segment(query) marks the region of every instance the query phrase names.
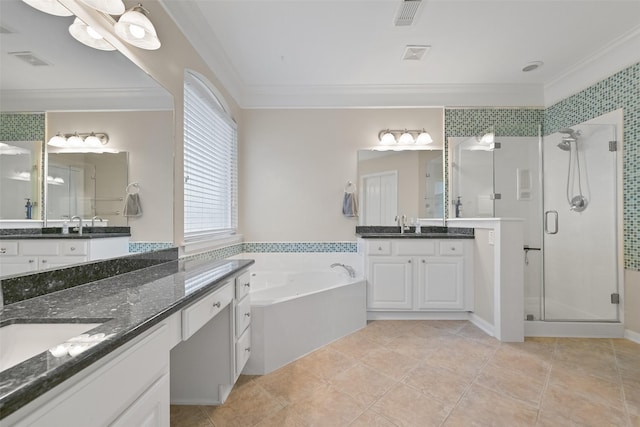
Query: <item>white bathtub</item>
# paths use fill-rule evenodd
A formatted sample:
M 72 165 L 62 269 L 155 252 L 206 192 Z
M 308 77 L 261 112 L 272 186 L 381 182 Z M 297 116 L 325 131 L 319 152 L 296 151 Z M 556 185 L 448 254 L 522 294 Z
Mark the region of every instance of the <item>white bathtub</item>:
M 251 355 L 242 373 L 252 375 L 269 373 L 327 344 L 366 326 L 366 284 L 364 279 L 350 279 L 344 270 L 337 268 L 333 270 L 316 270 L 304 272 L 288 272 L 260 271 L 252 273 L 251 282 Z

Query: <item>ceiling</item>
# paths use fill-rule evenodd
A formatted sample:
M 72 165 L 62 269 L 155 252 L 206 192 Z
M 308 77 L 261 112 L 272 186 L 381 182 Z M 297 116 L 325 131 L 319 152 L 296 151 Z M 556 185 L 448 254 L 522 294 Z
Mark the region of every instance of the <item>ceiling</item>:
M 600 69 L 601 78 L 640 60 L 640 0 L 422 0 L 412 26 L 396 27 L 393 20 L 403 0 L 146 0 L 159 2 L 169 13 L 239 105 L 245 108 L 296 107 L 347 107 L 469 105 L 543 105 L 548 88 L 587 66 Z M 153 80 L 120 53 L 94 50 L 75 41 L 67 31 L 74 17 L 58 17 L 39 12 L 19 0 L 0 0 L 0 24 L 12 32 L 0 34 L 0 85 L 3 111 L 74 109 L 74 97 L 87 109 L 136 109 L 135 95 L 140 95 L 140 109 L 161 103 L 171 109 L 171 100 Z M 401 61 L 406 45 L 427 45 L 431 47 L 421 61 Z M 51 65 L 35 67 L 7 53 L 28 50 Z M 520 70 L 531 61 L 544 61 L 544 66 L 527 74 Z M 637 48 L 611 59 L 607 53 L 631 44 Z M 61 98 L 72 92 L 72 100 Z M 87 99 L 95 100 L 94 105 L 87 105 Z
M 508 92 L 528 103 L 542 105 L 543 88 L 632 37 L 640 38 L 640 0 L 465 0 L 422 0 L 412 26 L 398 27 L 393 22 L 402 0 L 228 0 L 160 0 L 176 22 L 241 105 L 247 107 L 330 105 L 344 102 L 368 104 L 376 99 L 399 106 L 430 100 L 456 100 L 449 95 Z M 406 45 L 427 45 L 431 48 L 421 61 L 401 61 Z M 544 61 L 543 67 L 527 73 L 520 71 L 530 61 Z M 640 49 L 627 61 L 629 66 L 640 60 Z

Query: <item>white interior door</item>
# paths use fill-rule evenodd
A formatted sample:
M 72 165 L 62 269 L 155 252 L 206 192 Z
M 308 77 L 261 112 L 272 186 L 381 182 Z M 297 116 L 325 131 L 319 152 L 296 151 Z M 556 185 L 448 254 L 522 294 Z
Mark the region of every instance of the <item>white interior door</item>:
M 361 216 L 362 220 L 362 225 L 396 225 L 395 220 L 398 210 L 398 201 L 397 188 L 398 176 L 397 171 L 389 171 L 385 172 L 362 176 L 361 188 L 362 199 L 361 206 L 363 207 Z

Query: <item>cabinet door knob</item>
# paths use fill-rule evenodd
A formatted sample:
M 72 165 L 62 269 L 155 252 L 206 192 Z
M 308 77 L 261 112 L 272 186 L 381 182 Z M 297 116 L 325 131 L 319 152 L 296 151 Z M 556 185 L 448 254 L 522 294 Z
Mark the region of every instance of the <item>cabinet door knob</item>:
M 74 251 L 77 249 L 74 247 L 70 247 L 70 251 Z
M 408 263 L 412 263 L 412 260 L 410 259 L 409 258 Z
M 7 250 L 6 248 L 0 248 L 0 254 L 4 254 L 8 251 Z
M 245 283 L 244 286 L 246 287 L 250 287 L 250 283 L 248 282 L 249 283 Z
M 426 263 L 426 260 L 424 259 L 421 260 L 422 263 Z
M 47 261 L 48 260 L 44 259 L 40 262 L 45 263 L 47 263 Z
M 382 247 L 380 245 L 378 248 L 379 251 L 382 251 Z
M 252 315 L 250 314 L 252 313 L 248 312 L 244 314 L 246 317 L 250 317 Z
M 29 259 L 28 261 L 29 263 L 33 263 L 36 261 L 32 259 Z
M 451 248 L 451 251 L 455 251 L 456 249 L 453 245 Z
M 246 353 L 247 352 L 250 352 L 252 350 L 250 349 L 252 348 L 249 347 L 245 348 Z
M 215 303 L 214 302 L 213 307 L 218 308 L 222 307 L 221 306 L 221 302 L 219 301 Z

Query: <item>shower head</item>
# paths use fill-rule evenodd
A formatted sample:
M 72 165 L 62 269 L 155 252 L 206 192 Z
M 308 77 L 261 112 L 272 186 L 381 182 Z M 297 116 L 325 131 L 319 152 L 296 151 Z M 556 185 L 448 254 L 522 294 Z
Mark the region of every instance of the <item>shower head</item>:
M 563 138 L 561 142 L 556 145 L 562 150 L 565 151 L 570 151 L 571 147 L 571 142 L 574 141 L 575 141 L 575 139 L 567 137 L 565 138 Z
M 570 128 L 562 128 L 557 131 L 560 133 L 566 134 L 568 136 L 563 136 L 561 142 L 557 145 L 561 150 L 566 151 L 571 151 L 571 142 L 577 142 L 578 136 L 582 133 L 579 131 L 575 131 Z

